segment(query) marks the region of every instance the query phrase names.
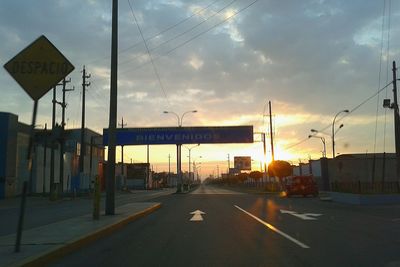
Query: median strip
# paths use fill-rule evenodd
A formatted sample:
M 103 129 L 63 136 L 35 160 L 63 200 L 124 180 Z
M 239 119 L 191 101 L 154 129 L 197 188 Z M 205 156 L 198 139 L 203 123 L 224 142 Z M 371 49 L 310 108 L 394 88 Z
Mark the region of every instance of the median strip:
M 289 240 L 296 244 L 302 248 L 310 248 L 310 247 L 294 238 L 278 229 L 272 225 L 264 221 L 252 214 L 243 209 L 236 205 L 234 205 L 236 208 L 248 215 L 265 226 L 269 229 L 279 234 Z

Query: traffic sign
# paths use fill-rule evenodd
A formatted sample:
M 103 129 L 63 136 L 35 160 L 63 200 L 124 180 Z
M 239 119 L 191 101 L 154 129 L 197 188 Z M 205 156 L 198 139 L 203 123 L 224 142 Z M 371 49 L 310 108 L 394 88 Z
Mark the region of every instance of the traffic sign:
M 8 72 L 28 94 L 33 100 L 38 100 L 61 80 L 74 70 L 74 67 L 56 47 L 43 35 L 42 35 L 5 64 L 4 67 Z

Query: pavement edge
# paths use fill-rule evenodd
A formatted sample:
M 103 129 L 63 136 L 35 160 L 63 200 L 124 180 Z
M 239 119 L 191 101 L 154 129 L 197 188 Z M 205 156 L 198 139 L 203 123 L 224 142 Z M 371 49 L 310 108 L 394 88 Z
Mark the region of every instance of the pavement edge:
M 161 203 L 158 203 L 142 211 L 138 212 L 123 219 L 115 223 L 90 233 L 82 237 L 77 238 L 72 240 L 65 244 L 56 247 L 38 255 L 33 256 L 21 261 L 9 266 L 27 266 L 31 267 L 42 266 L 48 265 L 49 263 L 78 249 L 112 233 L 117 230 L 123 227 L 129 223 L 140 218 L 145 216 L 155 211 L 161 207 Z

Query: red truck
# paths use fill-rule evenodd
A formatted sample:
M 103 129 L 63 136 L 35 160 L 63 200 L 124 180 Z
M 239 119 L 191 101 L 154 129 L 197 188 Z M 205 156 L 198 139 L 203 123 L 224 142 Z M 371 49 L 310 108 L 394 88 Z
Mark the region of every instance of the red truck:
M 289 176 L 291 177 L 287 177 L 284 183 L 285 192 L 288 197 L 292 196 L 293 195 L 304 195 L 302 196 L 313 195 L 314 197 L 318 196 L 318 188 L 317 184 L 313 178 L 313 176 Z

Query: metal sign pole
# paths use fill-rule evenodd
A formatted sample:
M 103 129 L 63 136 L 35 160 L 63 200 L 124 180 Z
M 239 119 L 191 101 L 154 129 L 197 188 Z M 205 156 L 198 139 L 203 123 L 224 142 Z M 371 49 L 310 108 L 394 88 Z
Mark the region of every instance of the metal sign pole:
M 25 181 L 23 185 L 23 189 L 19 219 L 17 231 L 17 237 L 14 251 L 19 252 L 24 218 L 25 204 L 27 189 L 31 186 L 33 174 L 32 171 L 32 152 L 34 129 L 36 121 L 38 102 L 41 97 L 45 94 L 61 80 L 74 70 L 74 67 L 54 45 L 43 35 L 42 35 L 6 63 L 4 67 L 14 79 L 34 101 L 33 115 L 27 156 L 28 160 L 28 170 L 30 173 L 29 181 Z M 24 68 L 24 62 L 35 62 L 36 69 L 28 72 Z M 59 66 L 54 69 L 48 68 L 48 66 Z
M 22 190 L 20 210 L 18 223 L 17 230 L 15 246 L 15 252 L 19 252 L 20 250 L 20 246 L 22 235 L 25 211 L 26 196 L 27 194 L 28 182 L 24 180 L 23 186 L 23 190 Z M 31 186 L 32 180 L 33 171 L 32 170 L 32 150 L 34 133 L 34 129 L 36 121 L 37 109 L 38 104 L 38 100 L 35 100 L 34 103 L 33 113 L 32 120 L 31 129 L 27 154 L 28 166 L 28 170 L 30 174 L 29 179 L 29 187 Z

